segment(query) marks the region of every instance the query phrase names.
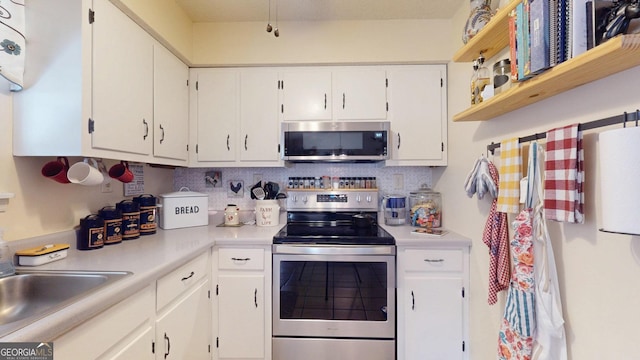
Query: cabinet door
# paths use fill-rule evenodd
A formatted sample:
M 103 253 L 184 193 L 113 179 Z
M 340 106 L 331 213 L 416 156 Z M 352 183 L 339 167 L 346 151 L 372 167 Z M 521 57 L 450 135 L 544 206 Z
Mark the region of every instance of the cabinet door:
M 154 340 L 153 326 L 145 326 L 141 331 L 130 336 L 126 341 L 122 341 L 122 345 L 118 346 L 107 354 L 99 357 L 98 360 L 128 360 L 132 359 L 141 360 L 154 360 L 154 355 L 152 351 L 152 344 Z
M 234 70 L 226 70 L 208 69 L 199 72 L 197 78 L 197 130 L 197 161 L 233 162 L 236 158 L 237 138 L 237 131 L 239 115 L 239 73 Z
M 260 359 L 265 358 L 265 305 L 264 288 L 265 276 L 260 273 L 250 274 L 219 274 L 218 279 L 218 353 L 219 359 Z
M 404 295 L 403 293 L 404 302 L 398 305 L 404 307 L 404 347 L 401 351 L 405 354 L 404 359 L 439 360 L 446 359 L 451 360 L 464 358 L 463 345 L 463 301 L 462 294 L 463 278 L 439 277 L 417 274 L 408 274 L 405 278 Z
M 338 70 L 333 73 L 333 90 L 334 118 L 338 120 L 383 120 L 387 118 L 386 101 L 386 73 L 384 69 L 350 69 L 348 70 Z
M 92 147 L 117 151 L 148 155 L 152 153 L 153 99 L 153 40 L 145 31 L 107 0 L 94 0 L 95 21 L 92 25 L 93 36 L 92 73 L 93 91 L 92 95 L 94 128 L 92 135 Z
M 241 73 L 240 80 L 240 145 L 240 161 L 278 161 L 279 155 L 279 134 L 280 130 L 277 110 L 278 106 L 278 75 L 276 71 L 262 70 L 256 71 L 246 70 Z
M 154 45 L 154 100 L 154 145 L 153 150 L 154 156 L 185 161 L 187 160 L 189 94 L 187 81 L 189 77 L 188 67 L 159 43 Z
M 193 287 L 183 296 L 159 315 L 156 321 L 156 359 L 210 359 L 209 347 L 210 343 L 210 303 L 208 297 L 208 280 L 203 280 Z
M 283 120 L 332 120 L 331 105 L 331 72 L 327 70 L 309 70 L 307 71 L 287 71 L 282 74 L 281 112 Z
M 417 66 L 393 67 L 388 71 L 389 83 L 389 118 L 392 130 L 391 141 L 391 159 L 397 161 L 428 161 L 421 165 L 444 165 L 445 155 L 443 148 L 446 140 L 446 114 L 443 81 L 446 72 L 444 66 L 435 65 Z M 420 165 L 421 163 L 407 163 L 407 165 Z

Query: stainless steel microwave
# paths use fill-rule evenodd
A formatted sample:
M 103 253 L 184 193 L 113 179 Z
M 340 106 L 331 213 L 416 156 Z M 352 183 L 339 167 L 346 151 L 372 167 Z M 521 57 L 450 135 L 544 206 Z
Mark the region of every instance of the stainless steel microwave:
M 376 122 L 342 122 L 320 121 L 300 121 L 298 122 L 282 122 L 282 140 L 284 145 L 282 149 L 282 156 L 283 160 L 294 162 L 374 162 L 389 159 L 388 146 L 390 127 L 390 122 L 386 121 Z

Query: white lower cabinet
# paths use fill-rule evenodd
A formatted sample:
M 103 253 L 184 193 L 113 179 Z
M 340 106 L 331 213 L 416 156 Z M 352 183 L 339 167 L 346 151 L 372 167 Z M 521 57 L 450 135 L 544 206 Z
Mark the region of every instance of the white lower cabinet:
M 398 318 L 398 360 L 405 360 L 465 360 L 470 356 L 467 350 L 468 334 L 468 298 L 466 293 L 469 283 L 469 273 L 468 269 L 469 257 L 468 247 L 452 248 L 410 248 L 398 246 L 398 277 L 397 304 Z
M 54 349 L 56 359 L 144 359 L 151 360 L 155 358 L 152 351 L 153 343 L 153 323 L 155 296 L 155 287 L 150 285 L 136 294 L 122 301 L 89 321 L 54 339 Z
M 67 359 L 155 360 L 165 359 L 188 360 L 211 359 L 211 311 L 210 286 L 210 251 L 207 252 L 179 267 L 142 290 L 54 340 L 56 359 Z
M 213 269 L 216 292 L 213 308 L 214 318 L 214 336 L 217 349 L 215 359 L 271 359 L 271 251 L 269 247 L 249 248 L 231 248 L 221 247 L 214 249 L 214 265 Z

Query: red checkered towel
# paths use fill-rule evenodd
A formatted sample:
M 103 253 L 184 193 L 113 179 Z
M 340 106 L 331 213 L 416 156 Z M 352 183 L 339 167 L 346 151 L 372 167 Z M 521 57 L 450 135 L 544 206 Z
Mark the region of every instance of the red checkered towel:
M 544 198 L 545 217 L 551 220 L 576 223 L 584 223 L 584 155 L 582 147 L 582 133 L 578 128 L 578 123 L 564 127 L 547 131 L 547 143 L 545 167 Z
M 509 253 L 508 222 L 506 213 L 497 211 L 497 196 L 492 203 L 489 216 L 487 220 L 483 234 L 483 241 L 489 248 L 490 263 L 489 268 L 489 279 L 488 302 L 491 306 L 497 302 L 497 292 L 508 289 L 511 273 Z M 488 167 L 491 178 L 495 184 L 499 184 L 499 174 L 494 164 L 488 161 Z

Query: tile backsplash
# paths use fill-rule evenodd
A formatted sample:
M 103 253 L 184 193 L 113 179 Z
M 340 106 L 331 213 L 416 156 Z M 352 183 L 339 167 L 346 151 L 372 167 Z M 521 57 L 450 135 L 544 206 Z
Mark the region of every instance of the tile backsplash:
M 389 194 L 408 195 L 410 191 L 417 190 L 423 183 L 430 187 L 432 183 L 432 173 L 430 167 L 386 167 L 381 164 L 328 164 L 292 164 L 284 168 L 179 168 L 175 170 L 174 181 L 174 187 L 176 191 L 184 187 L 190 190 L 209 194 L 209 209 L 222 210 L 227 204 L 232 203 L 237 205 L 242 209 L 251 209 L 255 207 L 255 201 L 250 196 L 250 188 L 255 184 L 254 180 L 258 175 L 265 181 L 278 183 L 282 191 L 286 190 L 286 184 L 289 177 L 315 177 L 325 175 L 343 177 L 376 177 L 379 190 L 381 195 Z M 206 174 L 214 171 L 221 173 L 220 181 L 223 186 L 213 187 L 205 181 Z M 394 177 L 397 173 L 402 176 L 402 190 L 396 190 L 394 186 Z M 239 190 L 238 182 L 243 182 L 243 188 Z

